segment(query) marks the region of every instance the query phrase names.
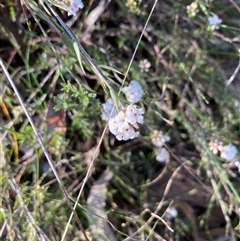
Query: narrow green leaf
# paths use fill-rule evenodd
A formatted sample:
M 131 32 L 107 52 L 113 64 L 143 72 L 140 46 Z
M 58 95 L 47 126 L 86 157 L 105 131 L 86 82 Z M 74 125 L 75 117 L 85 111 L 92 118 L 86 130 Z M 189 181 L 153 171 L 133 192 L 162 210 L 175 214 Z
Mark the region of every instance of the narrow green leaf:
M 125 74 L 112 67 L 105 65 L 98 65 L 100 68 L 110 70 L 119 74 L 123 75 Z
M 82 62 L 81 54 L 79 49 L 78 44 L 77 42 L 73 41 L 73 45 L 75 52 L 77 56 L 78 61 L 80 65 L 81 70 L 83 71 L 84 75 L 86 75 L 83 67 Z
M 64 32 L 61 37 L 63 42 L 66 47 L 67 45 L 67 47 L 69 51 L 72 55 L 75 55 L 75 52 L 72 41 L 66 33 Z
M 116 94 L 113 89 L 110 89 L 110 95 L 112 99 L 117 110 L 118 113 L 119 110 L 119 105 L 118 98 Z

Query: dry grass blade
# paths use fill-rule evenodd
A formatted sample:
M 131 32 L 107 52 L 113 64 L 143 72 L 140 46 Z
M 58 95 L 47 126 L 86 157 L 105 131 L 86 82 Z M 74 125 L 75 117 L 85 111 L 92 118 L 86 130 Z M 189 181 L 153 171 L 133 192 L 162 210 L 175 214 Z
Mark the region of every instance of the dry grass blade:
M 122 82 L 122 86 L 123 86 L 126 80 L 132 64 L 138 49 L 141 41 L 146 29 L 149 22 L 151 18 L 155 8 L 158 1 L 159 0 L 155 0 L 147 19 L 143 28 L 141 34 L 138 39 L 138 41 L 135 48 L 133 53 L 131 57 L 131 59 L 129 63 L 125 74 Z M 121 89 L 120 87 L 119 93 L 120 95 Z
M 111 0 L 101 0 L 98 5 L 98 6 L 93 9 L 88 15 L 84 21 L 85 26 L 86 24 L 86 29 L 83 34 L 83 36 L 87 33 L 88 33 L 91 28 L 103 13 L 107 7 Z

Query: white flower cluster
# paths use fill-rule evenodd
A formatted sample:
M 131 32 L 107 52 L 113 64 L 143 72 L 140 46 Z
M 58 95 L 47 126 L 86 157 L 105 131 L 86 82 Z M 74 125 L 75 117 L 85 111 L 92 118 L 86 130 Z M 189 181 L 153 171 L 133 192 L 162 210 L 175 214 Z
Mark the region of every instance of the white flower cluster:
M 142 71 L 148 72 L 150 67 L 151 67 L 151 63 L 146 59 L 143 60 L 142 59 L 139 63 L 139 66 Z
M 123 140 L 125 141 L 130 139 L 134 139 L 134 138 L 139 136 L 139 132 L 134 131 L 139 128 L 138 124 L 143 124 L 144 120 L 143 116 L 144 112 L 142 108 L 139 108 L 135 105 L 130 105 L 128 106 L 118 113 L 118 115 L 114 117 L 109 120 L 109 128 L 111 132 L 115 135 L 118 140 Z
M 152 139 L 152 143 L 157 149 L 155 150 L 156 156 L 156 160 L 160 162 L 165 162 L 167 158 L 168 154 L 167 149 L 163 147 L 166 142 L 170 141 L 170 137 L 162 134 L 164 133 L 161 131 L 154 130 L 153 132 Z
M 114 104 L 112 100 L 113 99 L 109 99 L 105 102 L 107 103 L 102 104 L 103 108 L 102 115 L 102 119 L 106 121 L 108 121 L 111 117 L 115 117 L 116 115 L 116 107 L 115 109 Z
M 219 140 L 212 140 L 214 141 L 210 141 L 209 146 L 210 150 L 212 151 L 214 155 L 217 155 L 220 151 L 220 156 L 224 159 L 229 162 L 233 161 L 236 156 L 237 156 L 238 152 L 238 151 L 235 145 L 231 144 L 230 144 L 223 146 L 223 143 L 218 141 Z
M 192 2 L 191 4 L 186 7 L 188 15 L 190 16 L 188 17 L 195 17 L 199 10 L 198 9 L 198 4 L 196 2 Z
M 143 116 L 144 112 L 142 108 L 140 108 L 135 105 L 130 105 L 126 107 L 121 108 L 120 112 L 118 114 L 114 106 L 114 102 L 109 98 L 106 103 L 103 104 L 102 119 L 109 122 L 109 129 L 111 133 L 115 135 L 118 140 L 123 140 L 125 141 L 139 136 L 139 132 L 135 130 L 139 128 L 138 124 L 143 124 L 144 120 Z M 129 86 L 123 88 L 123 90 L 126 95 L 127 100 L 132 103 L 136 103 L 142 98 L 143 92 L 141 85 L 136 81 L 132 79 Z
M 129 85 L 130 86 L 127 86 L 123 88 L 123 92 L 124 92 L 128 101 L 132 103 L 136 103 L 139 102 L 143 95 L 143 90 L 141 86 L 136 80 L 132 80 Z
M 213 15 L 213 16 L 208 17 L 208 22 L 211 27 L 212 30 L 216 30 L 219 29 L 219 25 L 222 23 L 222 19 L 220 19 L 217 15 Z
M 65 8 L 67 12 L 68 10 L 68 16 L 72 15 L 76 15 L 76 14 L 78 10 L 83 8 L 84 6 L 83 2 L 81 1 L 83 0 L 62 0 L 64 1 L 60 1 L 62 6 L 63 6 L 64 10 Z
M 211 140 L 208 145 L 209 145 L 209 149 L 212 151 L 214 155 L 217 155 L 219 151 L 223 148 L 223 142 L 220 142 L 216 139 L 212 140 Z

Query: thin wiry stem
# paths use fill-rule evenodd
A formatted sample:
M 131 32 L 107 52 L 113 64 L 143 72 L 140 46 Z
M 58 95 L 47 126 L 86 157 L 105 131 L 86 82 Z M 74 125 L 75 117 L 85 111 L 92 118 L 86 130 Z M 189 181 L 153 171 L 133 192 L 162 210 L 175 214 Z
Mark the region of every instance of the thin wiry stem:
M 237 67 L 232 75 L 229 79 L 229 80 L 226 81 L 226 86 L 229 86 L 236 77 L 240 70 L 240 60 L 239 58 L 239 62 Z
M 88 240 L 89 241 L 80 221 L 75 211 L 75 208 L 74 210 L 70 201 L 69 196 L 66 189 L 63 184 L 60 178 L 48 153 L 45 147 L 41 137 L 38 132 L 31 117 L 28 112 L 23 101 L 19 92 L 10 75 L 3 62 L 1 58 L 0 59 L 0 64 L 3 70 L 4 74 L 5 74 L 15 93 L 30 124 L 39 143 L 48 162 L 57 180 L 59 185 L 67 200 L 68 204 L 71 209 L 74 216 L 75 216 L 76 220 L 84 235 L 87 241 Z
M 167 228 L 169 231 L 173 233 L 174 231 L 167 223 L 164 219 L 156 214 L 151 212 L 151 215 L 162 222 Z
M 136 46 L 131 59 L 129 63 L 128 67 L 123 80 L 122 83 L 122 85 L 120 89 L 118 94 L 120 94 L 122 88 L 124 84 L 130 70 L 132 63 L 134 59 L 139 46 L 145 31 L 152 15 L 158 1 L 159 0 L 155 0 L 155 1 L 150 12 L 148 17 L 144 26 L 141 34 L 139 38 Z

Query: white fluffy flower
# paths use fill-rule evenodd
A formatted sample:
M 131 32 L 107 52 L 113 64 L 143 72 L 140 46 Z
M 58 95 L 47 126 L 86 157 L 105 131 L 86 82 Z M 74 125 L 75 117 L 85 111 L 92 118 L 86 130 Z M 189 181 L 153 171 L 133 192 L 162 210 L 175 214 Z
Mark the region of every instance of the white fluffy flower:
M 115 109 L 114 104 L 112 100 L 113 99 L 109 99 L 105 102 L 107 103 L 102 104 L 103 109 L 102 114 L 102 116 L 101 116 L 103 120 L 107 121 L 111 118 L 109 117 L 115 117 L 116 115 L 116 107 Z
M 170 208 L 166 208 L 168 209 L 166 210 L 164 215 L 167 219 L 171 220 L 172 218 L 176 218 L 178 216 L 178 212 L 176 208 L 174 207 L 168 207 Z
M 143 60 L 142 59 L 139 63 L 139 66 L 142 71 L 148 72 L 150 67 L 151 67 L 151 63 L 146 59 Z
M 83 8 L 84 6 L 84 5 L 82 1 L 83 0 L 63 0 L 61 1 L 60 1 L 62 6 L 64 7 L 64 10 L 65 8 L 67 12 L 68 10 L 68 14 L 69 16 L 72 15 L 76 15 L 76 14 L 78 10 Z
M 223 146 L 221 150 L 221 157 L 227 161 L 230 162 L 235 158 L 238 153 L 238 151 L 236 147 L 237 146 L 232 145 L 234 144 L 228 144 L 230 145 Z
M 110 132 L 114 134 L 118 140 L 125 140 L 134 139 L 134 138 L 139 136 L 139 132 L 135 131 L 135 129 L 138 129 L 138 124 L 143 124 L 144 120 L 143 116 L 144 112 L 141 107 L 140 109 L 134 105 L 132 107 L 131 105 L 127 107 L 122 109 L 117 115 L 109 120 L 109 128 Z
M 132 103 L 137 103 L 141 99 L 143 94 L 143 90 L 141 86 L 136 80 L 132 80 L 129 85 L 130 86 L 127 86 L 123 88 L 123 92 L 124 92 L 128 101 Z
M 157 147 L 162 147 L 166 142 L 170 141 L 170 137 L 162 134 L 164 133 L 161 131 L 154 130 L 153 132 L 152 139 L 152 144 Z
M 168 153 L 166 149 L 164 148 L 159 148 L 161 149 L 157 149 L 156 152 L 156 160 L 160 162 L 165 162 L 167 158 Z
M 217 15 L 213 15 L 213 16 L 208 17 L 208 21 L 210 26 L 211 26 L 212 30 L 219 29 L 219 25 L 222 23 L 222 19 L 220 19 Z

